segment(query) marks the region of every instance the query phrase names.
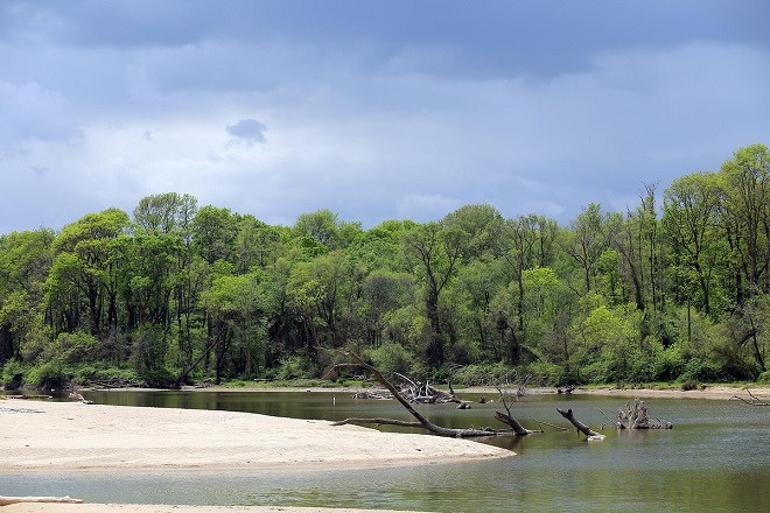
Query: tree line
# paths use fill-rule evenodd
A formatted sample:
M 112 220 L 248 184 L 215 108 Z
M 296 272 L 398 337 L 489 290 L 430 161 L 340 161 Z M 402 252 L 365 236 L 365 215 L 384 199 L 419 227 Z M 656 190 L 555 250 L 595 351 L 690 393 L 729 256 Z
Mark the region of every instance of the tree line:
M 766 354 L 770 341 L 770 153 L 766 146 L 757 144 L 741 148 L 717 170 L 678 177 L 662 195 L 654 184 L 645 186 L 636 205 L 623 212 L 605 212 L 597 203 L 586 206 L 567 227 L 535 213 L 507 220 L 490 204 L 465 205 L 435 223 L 392 219 L 366 230 L 326 209 L 301 215 L 293 226 L 271 226 L 249 215 L 209 205 L 200 207 L 193 196 L 169 192 L 143 198 L 131 214 L 114 208 L 86 215 L 58 232 L 44 229 L 0 235 L 0 363 L 5 381 L 47 382 L 74 377 L 85 381 L 132 375 L 153 384 L 204 379 L 283 379 L 320 376 L 328 358 L 322 348 L 354 348 L 386 369 L 440 377 L 462 365 L 459 379 L 472 382 L 516 366 L 543 383 L 767 380 Z

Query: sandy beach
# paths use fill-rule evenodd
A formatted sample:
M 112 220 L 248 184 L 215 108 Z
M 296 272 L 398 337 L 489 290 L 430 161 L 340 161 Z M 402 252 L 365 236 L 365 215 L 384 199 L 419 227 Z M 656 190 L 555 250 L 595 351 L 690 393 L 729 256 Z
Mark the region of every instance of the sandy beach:
M 42 470 L 87 471 L 255 471 L 280 467 L 351 468 L 425 463 L 511 456 L 512 452 L 473 441 L 412 434 L 383 433 L 373 429 L 354 426 L 333 426 L 327 421 L 292 419 L 236 412 L 161 408 L 145 408 L 36 401 L 0 400 L 0 453 L 2 457 L 1 473 Z
M 645 388 L 635 389 L 631 388 L 621 389 L 609 387 L 578 389 L 574 393 L 614 397 L 635 398 L 633 397 L 646 398 L 695 399 L 728 400 L 736 396 L 749 400 L 749 396 L 744 388 L 724 385 L 712 385 L 702 389 L 685 391 L 680 389 L 651 389 Z M 754 395 L 762 399 L 770 399 L 770 388 L 758 386 L 748 388 Z
M 3 513 L 409 513 L 390 510 L 370 510 L 335 508 L 308 508 L 273 506 L 269 507 L 251 506 L 196 506 L 162 505 L 107 504 L 34 504 L 28 503 L 7 506 L 0 508 Z

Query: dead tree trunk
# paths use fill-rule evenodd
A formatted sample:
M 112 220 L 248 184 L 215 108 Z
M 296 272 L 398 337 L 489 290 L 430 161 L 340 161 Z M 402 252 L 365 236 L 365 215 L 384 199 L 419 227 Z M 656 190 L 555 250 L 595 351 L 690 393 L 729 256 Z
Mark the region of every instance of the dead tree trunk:
M 589 427 L 587 425 L 576 419 L 571 408 L 565 411 L 557 407 L 557 411 L 575 427 L 580 432 L 584 434 L 587 438 L 587 440 L 596 441 L 604 440 L 605 436 L 599 433 L 594 431 Z
M 513 431 L 518 436 L 525 436 L 535 432 L 536 431 L 529 430 L 523 427 L 513 416 L 511 412 L 510 407 L 506 398 L 506 395 L 503 391 L 500 386 L 495 386 L 499 393 L 499 399 L 502 403 L 507 413 L 505 413 L 498 411 L 495 412 L 495 418 L 499 421 L 509 425 Z
M 434 424 L 416 410 L 394 385 L 375 367 L 367 363 L 358 355 L 351 353 L 341 353 L 352 358 L 355 362 L 335 365 L 332 369 L 340 367 L 359 367 L 371 372 L 380 384 L 387 389 L 400 404 L 415 418 L 418 422 L 407 422 L 395 419 L 375 418 L 350 418 L 334 423 L 334 425 L 355 424 L 366 424 L 395 425 L 413 427 L 419 427 L 439 436 L 455 437 L 459 438 L 493 436 L 501 434 L 511 434 L 510 430 L 496 430 L 492 428 L 472 429 L 464 429 L 448 428 Z
M 770 402 L 765 401 L 754 395 L 748 388 L 744 388 L 749 396 L 749 399 L 744 398 L 736 395 L 733 395 L 731 399 L 739 400 L 743 402 L 752 406 L 770 406 Z
M 495 418 L 499 421 L 504 423 L 510 426 L 512 431 L 518 436 L 525 436 L 539 431 L 529 430 L 525 428 L 513 417 L 507 414 L 496 410 L 495 414 Z
M 69 496 L 63 497 L 8 497 L 0 496 L 0 507 L 14 504 L 31 503 L 74 503 L 78 504 L 83 502 L 82 500 L 70 498 Z

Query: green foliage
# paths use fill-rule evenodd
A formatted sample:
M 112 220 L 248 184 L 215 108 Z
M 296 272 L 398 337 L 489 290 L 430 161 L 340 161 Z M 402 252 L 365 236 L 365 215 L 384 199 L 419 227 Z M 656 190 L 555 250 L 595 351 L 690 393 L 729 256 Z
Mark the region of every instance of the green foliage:
M 514 368 L 501 362 L 492 363 L 474 364 L 466 366 L 454 373 L 452 377 L 454 382 L 460 385 L 468 386 L 489 385 L 505 383 L 513 374 Z
M 1 383 L 5 390 L 11 391 L 18 390 L 23 385 L 24 379 L 24 370 L 20 362 L 16 360 L 9 360 L 2 368 L 2 373 L 0 373 L 0 377 Z
M 63 333 L 59 334 L 46 350 L 46 359 L 50 361 L 57 360 L 65 364 L 86 363 L 90 363 L 99 360 L 100 342 L 93 336 L 84 332 L 77 332 L 73 333 Z
M 574 383 L 572 379 L 566 372 L 564 368 L 558 365 L 546 362 L 540 361 L 529 364 L 526 368 L 526 374 L 530 374 L 531 378 L 530 383 L 535 385 L 544 386 L 561 386 Z
M 300 356 L 289 356 L 281 361 L 275 372 L 275 379 L 282 380 L 288 380 L 305 379 L 310 377 L 310 373 L 311 365 L 307 358 Z
M 74 384 L 86 386 L 95 383 L 112 383 L 121 385 L 126 384 L 135 384 L 139 385 L 142 381 L 142 378 L 134 369 L 100 365 L 79 365 L 72 370 Z
M 405 374 L 409 373 L 415 359 L 414 355 L 403 347 L 400 343 L 390 342 L 381 345 L 368 351 L 369 356 L 375 365 L 385 374 L 400 373 Z
M 262 378 L 309 379 L 320 375 L 331 361 L 327 348 L 352 347 L 388 370 L 399 369 L 444 380 L 456 364 L 466 366 L 456 374 L 465 383 L 489 381 L 514 368 L 542 384 L 590 382 L 640 383 L 656 380 L 700 381 L 766 379 L 770 349 L 770 239 L 770 149 L 757 143 L 740 149 L 717 170 L 678 177 L 662 195 L 662 210 L 655 186 L 646 186 L 637 205 L 623 213 L 606 211 L 592 202 L 565 227 L 536 213 L 507 219 L 493 205 L 465 205 L 438 221 L 389 220 L 367 230 L 327 209 L 300 215 L 293 226 L 271 226 L 253 217 L 210 205 L 198 208 L 195 197 L 171 192 L 142 198 L 131 217 L 115 208 L 83 216 L 57 233 L 45 229 L 0 235 L 0 361 L 6 382 L 22 373 L 29 383 L 51 385 L 73 378 L 79 383 L 111 379 L 162 384 L 199 379 L 225 380 Z
M 39 388 L 46 391 L 56 390 L 60 390 L 64 388 L 70 383 L 72 376 L 65 369 L 61 362 L 55 360 L 38 364 L 27 370 L 25 375 L 24 382 L 27 385 Z

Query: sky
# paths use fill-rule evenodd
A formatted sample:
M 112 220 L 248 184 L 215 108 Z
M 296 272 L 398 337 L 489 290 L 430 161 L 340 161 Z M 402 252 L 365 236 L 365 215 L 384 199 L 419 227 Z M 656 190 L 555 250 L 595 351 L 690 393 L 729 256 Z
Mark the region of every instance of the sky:
M 390 0 L 386 2 L 328 1 L 17 1 L 0 1 L 0 233 L 45 226 L 57 229 L 87 213 L 115 206 L 130 212 L 145 195 L 173 191 L 194 194 L 204 204 L 228 207 L 272 223 L 291 224 L 300 213 L 327 207 L 368 227 L 390 218 L 437 219 L 466 203 L 492 203 L 508 218 L 535 211 L 566 223 L 591 201 L 611 211 L 633 207 L 647 182 L 665 188 L 675 177 L 695 171 L 717 169 L 738 147 L 758 142 L 770 144 L 770 3 L 763 0 L 531 1 Z

